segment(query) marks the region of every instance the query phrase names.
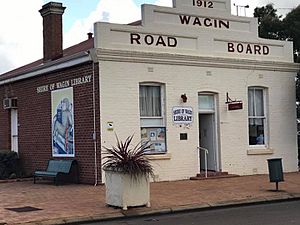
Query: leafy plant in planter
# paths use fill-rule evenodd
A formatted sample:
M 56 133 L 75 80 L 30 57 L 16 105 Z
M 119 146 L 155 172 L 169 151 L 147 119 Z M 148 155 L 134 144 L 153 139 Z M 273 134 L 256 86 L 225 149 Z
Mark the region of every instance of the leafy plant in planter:
M 109 205 L 118 206 L 126 210 L 128 206 L 137 206 L 146 205 L 150 208 L 150 193 L 149 176 L 153 176 L 153 168 L 146 156 L 146 153 L 150 146 L 148 141 L 142 141 L 132 147 L 131 143 L 134 135 L 128 136 L 124 142 L 120 140 L 116 134 L 117 145 L 110 148 L 103 147 L 105 156 L 104 158 L 103 168 L 105 172 L 106 182 L 106 203 Z

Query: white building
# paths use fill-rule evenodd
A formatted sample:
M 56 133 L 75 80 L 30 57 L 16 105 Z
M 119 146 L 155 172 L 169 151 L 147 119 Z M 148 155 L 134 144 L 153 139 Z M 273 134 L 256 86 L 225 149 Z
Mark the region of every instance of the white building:
M 142 23 L 135 25 L 124 25 L 99 22 L 95 24 L 95 46 L 96 60 L 99 61 L 100 79 L 101 145 L 108 146 L 115 144 L 115 132 L 122 139 L 134 133 L 136 143 L 142 138 L 149 138 L 153 143 L 150 157 L 155 168 L 155 181 L 185 179 L 196 175 L 200 169 L 204 169 L 204 151 L 199 155 L 198 147 L 208 148 L 208 170 L 223 171 L 235 174 L 243 175 L 268 173 L 266 159 L 282 157 L 284 172 L 297 171 L 297 150 L 295 98 L 295 76 L 299 66 L 293 63 L 293 51 L 291 42 L 264 39 L 258 38 L 257 18 L 239 17 L 231 15 L 231 5 L 229 0 L 208 1 L 194 0 L 173 0 L 173 8 L 151 5 L 142 5 Z

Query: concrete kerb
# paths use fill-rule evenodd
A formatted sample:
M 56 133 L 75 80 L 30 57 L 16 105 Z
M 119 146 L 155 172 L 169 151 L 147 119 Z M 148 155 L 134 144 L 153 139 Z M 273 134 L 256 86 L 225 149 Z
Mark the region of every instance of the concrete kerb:
M 249 198 L 217 202 L 188 205 L 184 205 L 167 208 L 150 209 L 146 208 L 138 208 L 131 211 L 120 211 L 112 213 L 100 214 L 89 216 L 66 218 L 60 218 L 48 220 L 44 220 L 25 223 L 31 225 L 36 224 L 34 225 L 64 224 L 75 224 L 92 222 L 96 222 L 120 219 L 123 218 L 142 217 L 154 215 L 170 214 L 175 213 L 180 213 L 198 211 L 211 210 L 219 208 L 226 208 L 251 205 L 260 204 L 265 204 L 275 202 L 291 201 L 296 200 L 300 200 L 300 193 L 290 193 L 283 190 L 278 192 L 283 194 L 272 196 L 268 196 L 256 198 Z M 7 225 L 6 221 L 0 220 L 0 225 Z M 266 191 L 272 191 L 271 189 Z
M 74 224 L 80 224 L 92 222 L 98 222 L 102 221 L 118 219 L 126 217 L 121 213 L 111 213 L 109 214 L 103 214 L 92 216 L 80 217 L 62 218 L 47 220 L 37 221 L 26 223 L 26 225 L 51 225 Z
M 300 194 L 287 194 L 289 195 L 257 198 L 229 201 L 212 203 L 210 204 L 200 204 L 179 206 L 170 208 L 157 209 L 146 211 L 143 210 L 141 211 L 128 212 L 124 211 L 118 213 L 104 214 L 90 217 L 80 218 L 64 219 L 60 221 L 63 223 L 54 223 L 57 224 L 74 224 L 92 222 L 98 222 L 103 221 L 116 220 L 122 218 L 144 217 L 148 216 L 161 215 L 166 214 L 179 213 L 210 210 L 222 208 L 226 208 L 244 206 L 254 205 L 288 201 L 300 200 Z M 37 224 L 45 225 L 50 223 L 39 223 Z M 53 222 L 49 224 L 54 224 Z

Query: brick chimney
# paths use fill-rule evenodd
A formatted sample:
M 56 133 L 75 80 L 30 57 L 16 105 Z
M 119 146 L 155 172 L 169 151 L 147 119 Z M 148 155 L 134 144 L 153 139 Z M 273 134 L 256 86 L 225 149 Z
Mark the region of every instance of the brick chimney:
M 40 12 L 43 19 L 43 58 L 44 62 L 45 62 L 57 59 L 63 56 L 62 37 L 62 14 L 63 14 L 66 7 L 62 7 L 62 3 L 52 2 L 50 2 L 44 5 L 43 5 L 41 10 L 38 11 Z

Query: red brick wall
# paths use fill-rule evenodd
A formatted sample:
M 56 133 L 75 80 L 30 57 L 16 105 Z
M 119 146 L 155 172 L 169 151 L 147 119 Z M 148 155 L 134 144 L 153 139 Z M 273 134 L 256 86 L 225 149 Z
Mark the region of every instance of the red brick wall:
M 48 84 L 59 82 L 93 74 L 93 63 L 87 63 L 81 65 L 29 79 L 23 80 L 10 85 L 11 90 L 18 99 L 19 145 L 19 154 L 25 171 L 30 174 L 37 169 L 43 169 L 47 166 L 47 161 L 52 158 L 51 129 L 51 91 L 37 93 L 37 87 Z M 93 184 L 95 181 L 95 154 L 93 136 L 93 79 L 92 82 L 79 85 L 73 86 L 74 113 L 75 159 L 78 160 L 80 168 L 80 182 Z M 97 160 L 98 166 L 98 181 L 100 182 L 101 176 L 100 149 L 100 120 L 99 97 L 99 75 L 98 64 L 95 64 L 94 70 L 95 74 L 96 115 Z M 7 110 L 0 109 L 0 147 L 7 147 L 10 141 L 10 137 L 9 125 L 7 122 L 9 115 Z M 4 96 L 4 87 L 0 85 L 0 91 L 1 97 Z M 6 140 L 2 143 L 1 139 Z
M 11 148 L 10 139 L 10 115 L 9 111 L 5 110 L 3 110 L 2 104 L 3 98 L 7 97 L 8 89 L 9 89 L 9 85 L 4 86 L 0 87 L 0 96 L 2 96 L 4 97 L 0 99 L 0 122 L 0 150 L 8 150 Z
M 44 45 L 43 43 L 44 61 L 46 61 L 56 59 L 63 56 L 62 39 L 62 15 L 58 14 L 49 14 L 44 17 L 43 22 L 43 35 Z

